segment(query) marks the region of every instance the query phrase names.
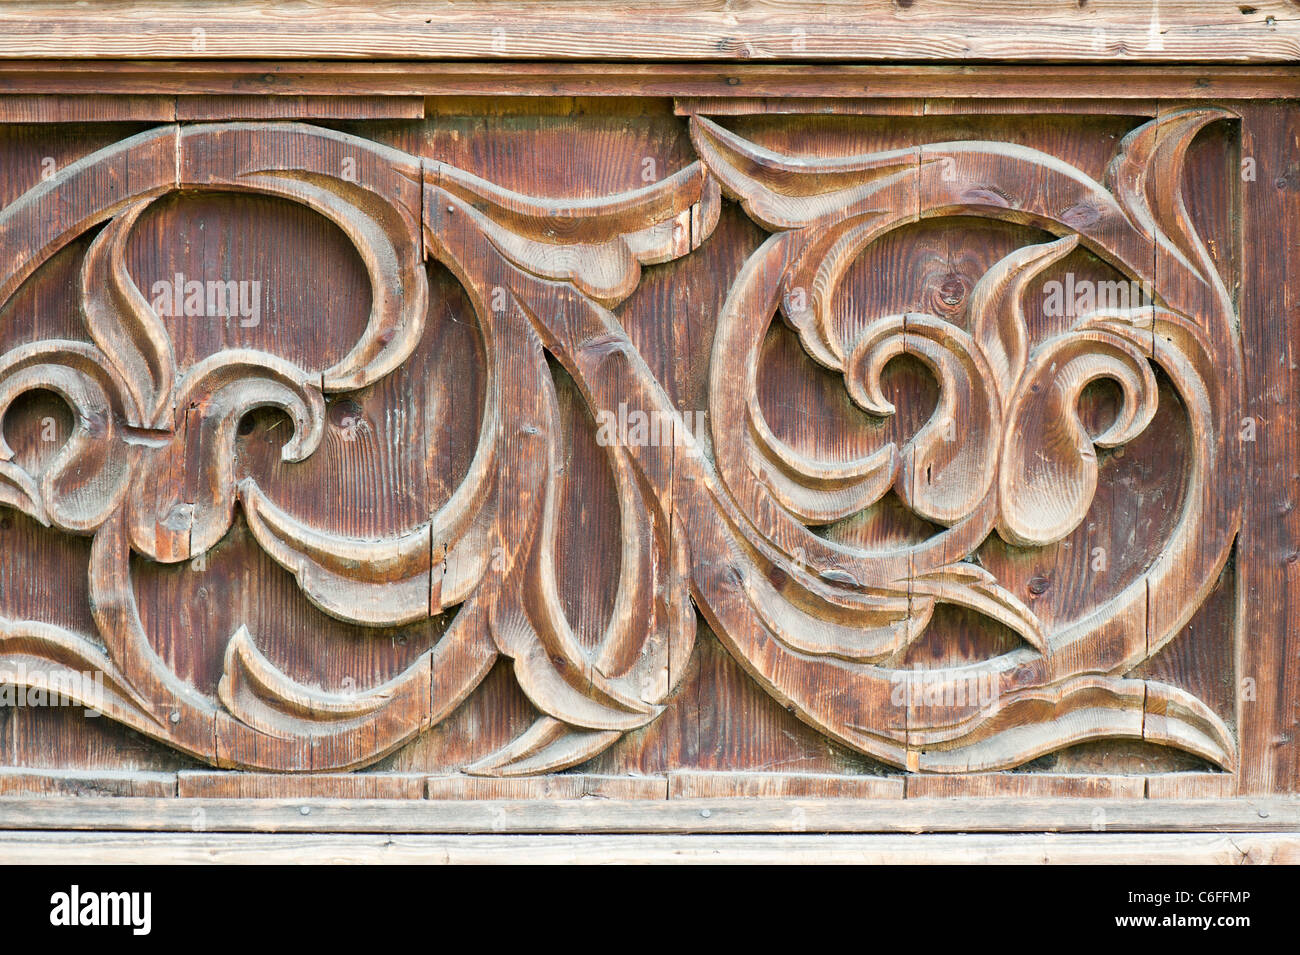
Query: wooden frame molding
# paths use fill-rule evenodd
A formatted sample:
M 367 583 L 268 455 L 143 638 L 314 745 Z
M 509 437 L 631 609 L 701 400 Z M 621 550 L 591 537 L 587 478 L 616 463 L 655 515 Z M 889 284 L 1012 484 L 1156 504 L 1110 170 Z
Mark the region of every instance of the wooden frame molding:
M 1188 801 L 948 799 L 869 800 L 741 799 L 619 802 L 595 794 L 579 799 L 504 801 L 203 799 L 89 798 L 0 799 L 0 854 L 10 863 L 294 863 L 339 861 L 383 863 L 658 863 L 1055 864 L 1128 863 L 1138 857 L 1151 864 L 1294 864 L 1300 855 L 1299 817 L 1295 800 Z
M 531 5 L 474 0 L 452 6 L 159 2 L 110 18 L 64 2 L 0 7 L 0 853 L 71 853 L 60 829 L 152 834 L 139 851 L 290 853 L 296 834 L 326 833 L 366 854 L 492 856 L 495 837 L 603 834 L 612 860 L 650 833 L 727 837 L 828 832 L 845 860 L 896 851 L 895 835 L 925 833 L 917 858 L 1040 858 L 1049 843 L 957 837 L 1061 832 L 1078 859 L 1101 857 L 1097 833 L 1135 833 L 1169 859 L 1293 860 L 1300 817 L 1300 510 L 1294 506 L 1300 384 L 1290 344 L 1300 332 L 1300 19 L 1293 4 L 1113 3 L 1047 3 L 1021 30 L 1019 4 L 959 2 Z M 773 847 L 758 839 L 728 848 L 757 859 Z M 136 851 L 104 835 L 105 855 Z M 409 836 L 386 851 L 372 834 Z

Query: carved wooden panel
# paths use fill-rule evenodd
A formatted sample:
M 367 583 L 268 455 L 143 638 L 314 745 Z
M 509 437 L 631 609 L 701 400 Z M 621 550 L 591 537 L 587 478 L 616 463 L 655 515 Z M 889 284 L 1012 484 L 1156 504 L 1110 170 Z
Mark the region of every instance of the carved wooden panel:
M 1262 508 L 1286 483 L 1290 373 L 1263 365 L 1276 309 L 1251 298 L 1283 278 L 1290 227 L 1286 111 L 1231 102 L 1027 111 L 854 109 L 843 115 L 660 99 L 482 100 L 429 99 L 423 119 L 0 126 L 0 684 L 0 756 L 12 788 L 60 786 L 78 772 L 115 791 L 385 796 L 690 795 L 1210 794 L 1295 787 L 1285 656 L 1289 605 L 1266 599 L 1287 533 Z

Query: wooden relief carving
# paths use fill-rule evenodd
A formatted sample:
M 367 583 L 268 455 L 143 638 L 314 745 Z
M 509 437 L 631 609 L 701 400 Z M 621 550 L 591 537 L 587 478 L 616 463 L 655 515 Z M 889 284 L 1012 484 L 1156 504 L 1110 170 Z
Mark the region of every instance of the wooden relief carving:
M 0 355 L 0 417 L 24 393 L 52 390 L 74 412 L 71 436 L 33 471 L 0 439 L 0 502 L 61 533 L 91 537 L 87 574 L 94 633 L 35 619 L 0 619 L 0 682 L 21 684 L 101 673 L 103 690 L 82 703 L 209 765 L 290 772 L 367 767 L 452 714 L 501 659 L 540 716 L 502 748 L 462 768 L 480 776 L 531 775 L 578 766 L 664 713 L 696 647 L 697 612 L 755 682 L 823 734 L 856 751 L 916 773 L 1008 769 L 1081 741 L 1128 738 L 1181 749 L 1226 770 L 1238 760 L 1233 730 L 1190 690 L 1135 674 L 1192 619 L 1227 565 L 1240 522 L 1242 358 L 1232 297 L 1183 197 L 1185 154 L 1200 129 L 1232 115 L 1216 108 L 1167 111 L 1125 136 L 1101 181 L 1044 151 L 990 140 L 941 141 L 846 158 L 783 154 L 698 115 L 689 121 L 696 161 L 639 189 L 568 201 L 524 195 L 458 167 L 341 132 L 291 123 L 167 125 L 93 152 L 0 211 L 0 302 L 77 237 L 93 234 L 76 278 L 83 337 L 35 339 Z M 267 351 L 234 346 L 193 362 L 179 358 L 157 295 L 131 278 L 124 249 L 149 207 L 177 191 L 257 194 L 301 205 L 333 222 L 357 251 L 371 285 L 369 321 L 339 362 L 311 368 Z M 312 522 L 233 464 L 239 423 L 257 408 L 279 408 L 292 426 L 279 454 L 289 468 L 315 454 L 327 427 L 327 401 L 382 381 L 412 357 L 432 308 L 427 262 L 449 270 L 473 306 L 486 370 L 476 446 L 454 492 L 428 518 L 393 536 L 350 536 Z M 238 512 L 256 542 L 323 614 L 375 632 L 439 617 L 447 626 L 432 646 L 389 680 L 363 688 L 305 683 L 271 660 L 248 625 L 228 632 L 217 690 L 207 693 L 169 665 L 150 640 L 136 600 L 135 567 L 199 560 L 227 536 Z M 976 555 L 994 537 L 1019 554 L 1061 542 L 1088 517 L 1098 485 L 1098 451 L 1132 443 L 1172 399 L 1185 415 L 1191 443 L 1178 513 L 1160 550 L 1118 591 L 1071 619 L 1045 621 Z M 730 282 L 709 349 L 706 428 L 693 428 L 616 314 L 651 266 L 691 257 L 711 238 L 725 204 L 736 203 L 765 236 Z M 596 422 L 616 408 L 665 425 L 666 440 L 597 440 L 613 479 L 621 547 L 614 609 L 594 646 L 580 639 L 565 609 L 557 567 L 557 512 L 564 434 L 556 375 L 566 375 Z M 969 291 L 965 321 L 922 309 L 845 318 L 832 307 L 851 264 L 901 228 L 951 216 L 1030 226 L 1046 235 L 999 258 Z M 934 409 L 911 434 L 881 438 L 859 456 L 823 458 L 785 440 L 759 399 L 765 338 L 780 321 L 862 412 L 880 422 L 899 414 L 884 383 L 887 365 L 904 355 L 922 364 L 938 387 Z M 1056 264 L 1081 249 L 1152 293 L 1148 301 L 1087 307 L 1043 335 L 1032 332 L 1024 301 Z M 906 659 L 944 605 L 1007 628 L 1017 645 L 985 659 L 920 668 Z M 843 535 L 836 530 L 891 499 L 908 515 L 905 531 Z M 1098 430 L 1079 414 L 1080 396 L 1099 379 L 1118 386 L 1118 414 Z

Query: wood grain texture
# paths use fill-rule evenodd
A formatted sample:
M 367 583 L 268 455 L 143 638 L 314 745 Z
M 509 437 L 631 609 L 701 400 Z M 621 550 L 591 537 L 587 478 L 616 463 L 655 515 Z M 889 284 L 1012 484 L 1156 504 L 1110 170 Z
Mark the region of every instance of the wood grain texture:
M 1147 777 L 1147 799 L 1172 799 L 1227 798 L 1232 796 L 1236 789 L 1236 781 L 1230 774 L 1214 773 L 1171 773 Z
M 1298 45 L 1293 8 L 1280 0 L 1262 0 L 1250 8 L 1236 3 L 1166 0 L 1157 7 L 1138 0 L 1110 3 L 1102 11 L 1065 0 L 1038 3 L 1032 18 L 1013 0 L 971 6 L 956 0 L 921 0 L 917 3 L 762 0 L 737 9 L 718 0 L 706 3 L 671 0 L 655 5 L 597 0 L 568 5 L 476 2 L 435 9 L 409 2 L 292 4 L 241 0 L 210 8 L 176 0 L 157 0 L 111 16 L 91 16 L 71 2 L 11 4 L 0 17 L 0 54 L 29 57 L 183 58 L 188 57 L 282 57 L 490 59 L 494 58 L 652 60 L 793 58 L 815 60 L 979 60 L 1283 62 L 1296 59 Z
M 800 773 L 723 773 L 675 772 L 668 775 L 668 799 L 747 798 L 844 799 L 878 799 L 903 798 L 906 784 L 900 776 L 880 777 Z
M 424 114 L 424 99 L 418 96 L 386 96 L 382 97 L 275 95 L 271 96 L 207 95 L 174 96 L 157 94 L 135 95 L 54 94 L 10 95 L 0 98 L 0 121 L 8 123 L 164 122 L 221 119 L 313 119 L 321 120 L 421 118 Z
M 989 773 L 958 776 L 914 776 L 907 780 L 908 798 L 1005 797 L 1021 799 L 1026 798 L 1074 797 L 1093 799 L 1146 798 L 1146 779 L 1139 776 L 1082 776 L 1063 774 L 1013 773 Z
M 1293 245 L 1297 199 L 1294 158 L 1297 129 L 1295 112 L 1246 110 L 1242 122 L 1242 153 L 1267 172 L 1253 183 L 1243 185 L 1243 274 L 1275 276 L 1271 281 L 1243 283 L 1241 309 L 1243 329 L 1257 344 L 1251 351 L 1245 373 L 1246 401 L 1242 428 L 1254 431 L 1255 441 L 1243 444 L 1246 472 L 1253 488 L 1240 542 L 1243 632 L 1259 636 L 1242 642 L 1238 649 L 1238 710 L 1244 748 L 1249 752 L 1239 779 L 1242 793 L 1294 790 L 1300 777 L 1300 741 L 1296 737 L 1300 714 L 1300 675 L 1293 643 L 1299 568 L 1300 517 L 1296 509 L 1298 431 L 1290 412 L 1298 397 L 1293 346 L 1300 293 L 1284 258 Z
M 424 116 L 423 98 L 413 96 L 385 96 L 381 97 L 276 95 L 268 97 L 253 95 L 207 96 L 176 96 L 173 119 L 180 121 L 292 119 L 335 120 L 362 119 L 418 119 Z
M 226 772 L 182 771 L 176 775 L 176 796 L 189 799 L 242 799 L 271 797 L 282 798 L 345 799 L 418 799 L 424 796 L 424 778 L 414 775 L 384 774 L 343 774 L 265 775 L 250 773 Z
M 55 94 L 51 95 L 17 95 L 0 98 L 0 121 L 7 123 L 77 123 L 123 121 L 148 122 L 170 122 L 176 119 L 175 97 L 163 95 L 97 95 Z
M 10 798 L 58 796 L 97 797 L 165 797 L 177 795 L 177 778 L 174 774 L 144 771 L 44 770 L 19 770 L 7 769 L 0 772 L 0 796 Z
M 429 800 L 606 800 L 665 799 L 668 795 L 668 781 L 661 777 L 639 776 L 602 776 L 573 773 L 529 778 L 489 778 L 466 776 L 428 777 L 425 794 Z

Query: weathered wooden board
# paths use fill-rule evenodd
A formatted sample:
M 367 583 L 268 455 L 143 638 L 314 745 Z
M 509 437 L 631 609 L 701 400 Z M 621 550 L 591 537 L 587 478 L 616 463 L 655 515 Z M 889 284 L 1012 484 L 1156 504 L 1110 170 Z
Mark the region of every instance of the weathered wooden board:
M 1066 0 L 993 0 L 975 5 L 961 0 L 753 0 L 742 5 L 720 0 L 662 0 L 654 4 L 624 0 L 571 0 L 565 3 L 481 0 L 435 5 L 399 0 L 365 3 L 313 0 L 297 3 L 239 0 L 210 5 L 184 0 L 158 0 L 111 11 L 85 7 L 69 0 L 11 3 L 0 9 L 0 54 L 27 57 L 187 58 L 192 57 L 328 57 L 337 58 L 746 60 L 764 58 L 820 60 L 953 60 L 1294 62 L 1300 47 L 1293 7 L 1284 0 L 1257 0 L 1250 5 L 1222 0 L 1110 0 L 1105 5 Z
M 51 70 L 0 63 L 0 227 L 0 768 L 0 793 L 437 800 L 928 799 L 1182 799 L 1294 793 L 1300 783 L 1296 727 L 1293 359 L 1296 105 L 1280 96 L 1290 69 L 1151 72 L 1127 85 L 1098 73 L 970 73 L 999 98 L 972 102 L 941 73 L 892 68 L 865 80 L 853 71 L 728 73 L 717 67 L 519 68 L 527 87 L 501 97 L 512 74 L 378 66 L 265 73 L 172 63 L 170 92 L 126 65 Z M 86 99 L 62 85 L 118 71 L 123 87 Z

